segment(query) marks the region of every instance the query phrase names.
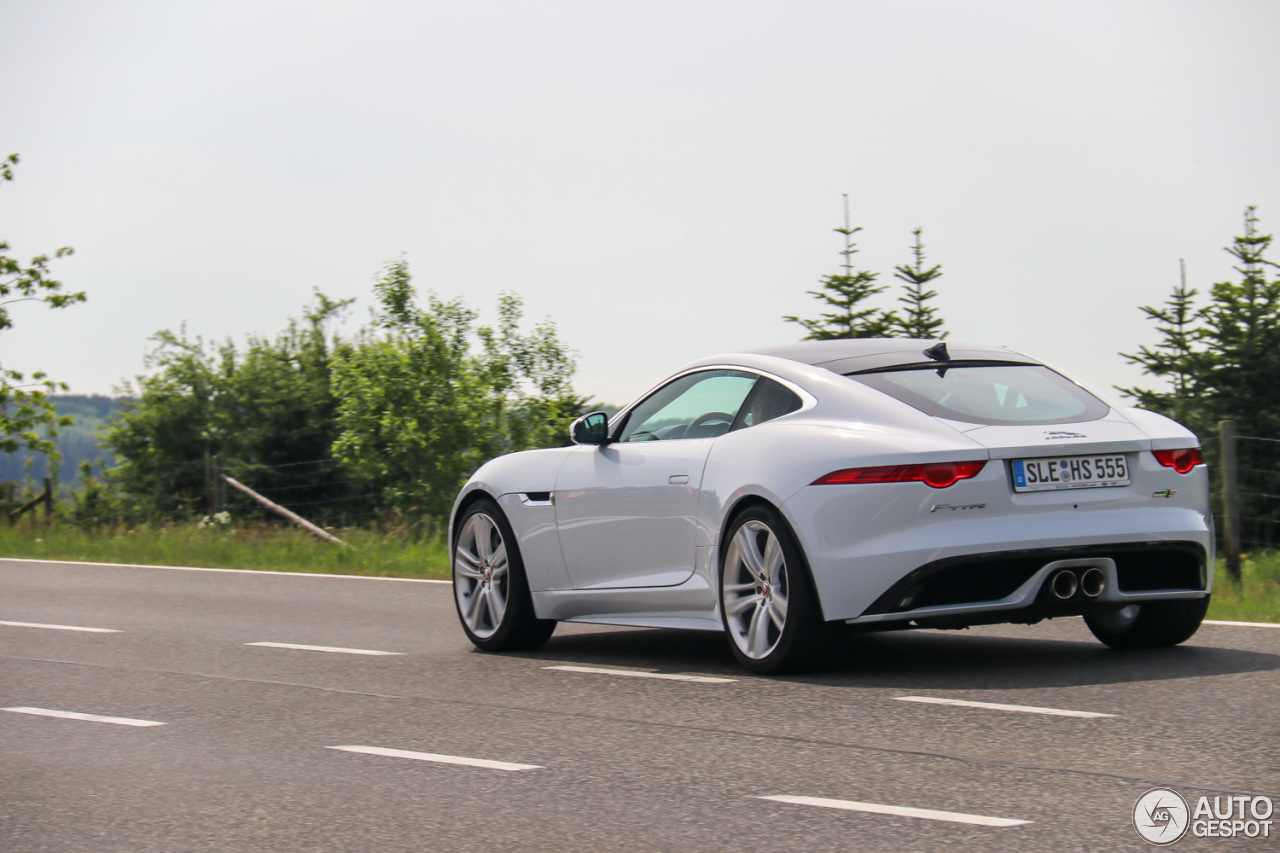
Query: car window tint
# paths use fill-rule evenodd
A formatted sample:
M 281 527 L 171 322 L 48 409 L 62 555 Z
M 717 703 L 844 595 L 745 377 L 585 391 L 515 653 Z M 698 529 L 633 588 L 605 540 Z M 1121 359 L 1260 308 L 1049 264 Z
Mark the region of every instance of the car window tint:
M 1061 375 L 1042 365 L 988 365 L 896 370 L 850 375 L 852 379 L 870 386 L 931 415 L 970 423 L 1001 425 L 1071 423 L 1101 418 L 1110 410 L 1107 404 Z
M 777 418 L 801 408 L 802 402 L 799 396 L 778 382 L 761 377 L 743 407 L 734 426 L 735 429 L 753 426 Z
M 709 370 L 686 375 L 667 384 L 636 406 L 628 416 L 618 441 L 666 440 L 713 437 L 729 431 L 744 401 L 758 379 L 755 375 L 735 370 Z

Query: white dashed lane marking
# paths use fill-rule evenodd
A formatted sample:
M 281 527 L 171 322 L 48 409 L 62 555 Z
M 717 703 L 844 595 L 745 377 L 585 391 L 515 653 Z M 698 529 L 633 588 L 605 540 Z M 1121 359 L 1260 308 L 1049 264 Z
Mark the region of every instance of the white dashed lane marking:
M 252 642 L 244 645 L 273 648 L 321 652 L 379 656 L 399 655 L 403 653 L 385 651 L 323 646 L 293 644 L 269 642 Z
M 408 759 L 436 763 L 465 766 L 504 771 L 518 771 L 542 769 L 540 766 L 458 756 L 356 745 L 325 747 L 329 749 L 361 754 Z
M 1104 718 L 1117 716 L 1113 714 L 1019 705 L 960 700 L 944 698 L 930 697 L 904 696 L 906 697 L 894 697 L 897 701 L 902 701 L 1011 712 L 1080 718 Z
M 568 665 L 545 666 L 542 669 L 569 672 L 667 680 L 701 683 L 733 683 L 736 679 L 719 677 L 675 674 L 602 668 Z
M 121 633 L 122 631 L 115 629 L 49 624 L 8 621 L 0 621 L 0 626 L 4 626 L 32 628 L 58 630 L 97 633 Z
M 166 725 L 162 722 L 150 721 L 119 717 L 97 715 L 66 711 L 28 707 L 11 707 L 0 709 L 9 712 L 26 714 L 78 721 L 94 722 L 137 727 L 150 727 Z
M 899 806 L 802 796 L 775 796 L 757 797 L 759 799 L 791 804 L 887 815 L 992 827 L 1010 827 L 1032 823 L 1031 821 Z

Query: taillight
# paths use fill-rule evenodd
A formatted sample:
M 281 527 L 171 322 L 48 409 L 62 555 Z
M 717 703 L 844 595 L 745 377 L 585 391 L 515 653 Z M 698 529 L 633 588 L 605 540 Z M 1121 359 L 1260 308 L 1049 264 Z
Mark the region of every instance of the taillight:
M 810 485 L 889 483 L 912 482 L 918 481 L 934 488 L 946 488 L 960 480 L 974 477 L 982 470 L 986 460 L 967 462 L 916 464 L 847 469 L 835 471 L 817 479 Z
M 1172 468 L 1180 474 L 1186 474 L 1196 465 L 1204 462 L 1200 447 L 1171 450 L 1152 450 L 1153 454 L 1159 463 L 1163 466 Z

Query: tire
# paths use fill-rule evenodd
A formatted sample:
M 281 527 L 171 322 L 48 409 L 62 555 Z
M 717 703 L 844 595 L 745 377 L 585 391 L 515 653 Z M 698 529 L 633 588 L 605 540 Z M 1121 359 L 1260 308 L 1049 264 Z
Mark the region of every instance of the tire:
M 479 649 L 492 652 L 536 649 L 547 641 L 555 629 L 556 621 L 538 619 L 535 614 L 526 576 L 516 540 L 505 515 L 492 500 L 482 499 L 471 504 L 458 521 L 453 539 L 453 586 L 455 603 L 461 624 L 470 641 Z
M 1185 642 L 1197 632 L 1209 607 L 1210 595 L 1202 598 L 1155 601 L 1130 605 L 1113 613 L 1084 616 L 1085 623 L 1097 639 L 1114 649 L 1135 649 L 1169 647 Z
M 821 613 L 803 554 L 790 529 L 776 511 L 763 505 L 750 507 L 733 519 L 720 550 L 720 605 L 722 621 L 735 656 L 743 667 L 756 674 L 798 672 L 814 665 L 823 632 Z

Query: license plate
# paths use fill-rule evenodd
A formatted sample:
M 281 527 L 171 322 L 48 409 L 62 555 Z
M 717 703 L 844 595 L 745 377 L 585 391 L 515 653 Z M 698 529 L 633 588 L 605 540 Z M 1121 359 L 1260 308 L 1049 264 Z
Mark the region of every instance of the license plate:
M 1122 455 L 1103 455 L 1099 456 L 1079 456 L 1014 460 L 1012 464 L 1014 491 L 1019 492 L 1123 486 L 1131 483 L 1126 457 Z

